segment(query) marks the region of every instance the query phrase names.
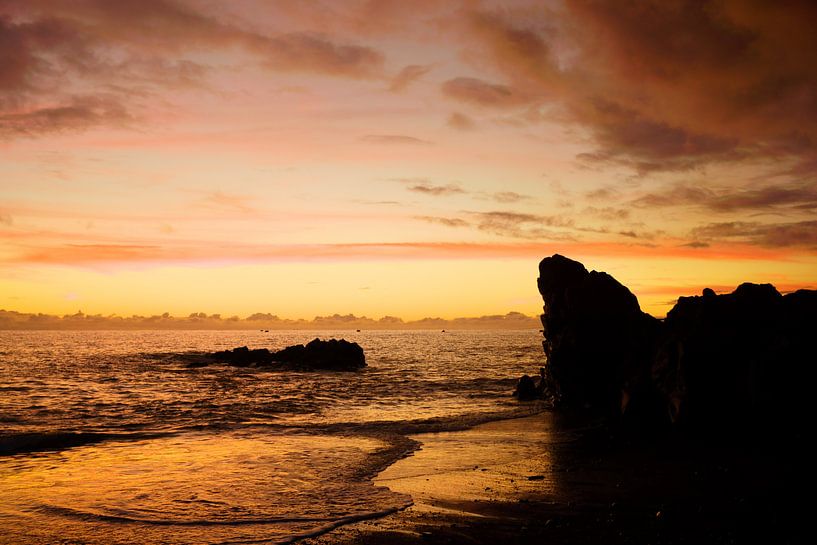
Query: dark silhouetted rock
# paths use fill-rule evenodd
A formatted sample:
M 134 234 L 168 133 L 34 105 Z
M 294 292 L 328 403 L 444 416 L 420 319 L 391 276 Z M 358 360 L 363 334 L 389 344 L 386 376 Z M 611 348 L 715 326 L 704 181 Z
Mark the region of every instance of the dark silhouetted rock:
M 351 370 L 361 368 L 366 366 L 363 349 L 356 343 L 343 340 L 332 339 L 325 341 L 316 338 L 305 345 L 297 345 L 288 347 L 272 354 L 272 360 L 298 367 L 315 369 L 336 370 Z
M 217 361 L 224 362 L 237 367 L 247 367 L 253 365 L 261 365 L 270 363 L 272 360 L 272 354 L 267 348 L 252 350 L 244 346 L 229 350 L 215 352 L 211 357 Z
M 366 366 L 364 351 L 357 343 L 341 340 L 332 339 L 325 341 L 316 338 L 305 345 L 301 344 L 287 347 L 277 352 L 271 352 L 265 348 L 252 350 L 245 346 L 229 350 L 213 353 L 211 357 L 215 361 L 238 367 L 264 367 L 301 370 L 337 370 L 344 371 L 360 369 Z
M 520 400 L 531 400 L 539 397 L 540 393 L 533 378 L 528 375 L 523 375 L 518 381 L 513 395 Z
M 696 429 L 707 427 L 728 431 L 766 424 L 784 426 L 801 420 L 809 411 L 805 402 L 809 397 L 807 373 L 815 360 L 812 338 L 817 330 L 817 292 L 804 290 L 783 296 L 772 285 L 744 283 L 730 294 L 717 295 L 705 289 L 702 296 L 681 297 L 667 316 L 653 363 L 652 376 L 657 389 L 667 401 L 673 420 Z
M 604 411 L 618 411 L 649 389 L 649 371 L 655 334 L 659 324 L 657 320 L 641 311 L 636 298 L 629 290 L 606 273 L 587 270 L 582 264 L 557 254 L 540 262 L 538 286 L 544 301 L 544 312 L 542 319 L 544 340 L 543 347 L 547 358 L 549 375 L 558 386 L 560 402 L 567 405 L 593 408 Z
M 606 273 L 588 272 L 582 265 L 557 254 L 540 262 L 539 289 L 545 303 L 542 321 L 548 374 L 564 405 L 593 408 L 642 426 L 653 427 L 664 422 L 684 423 L 691 429 L 721 431 L 742 430 L 761 425 L 773 425 L 777 429 L 802 428 L 812 411 L 809 406 L 810 369 L 814 361 L 814 338 L 817 328 L 817 291 L 803 290 L 783 296 L 770 284 L 741 284 L 733 293 L 718 295 L 707 287 L 700 296 L 681 297 L 662 323 L 641 311 L 634 295 Z

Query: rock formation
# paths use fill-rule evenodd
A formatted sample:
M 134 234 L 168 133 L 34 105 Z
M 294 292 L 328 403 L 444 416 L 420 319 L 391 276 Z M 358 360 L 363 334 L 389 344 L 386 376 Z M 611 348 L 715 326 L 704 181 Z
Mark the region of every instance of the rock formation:
M 814 358 L 806 343 L 817 331 L 817 291 L 803 290 L 783 296 L 771 285 L 742 284 L 731 294 L 718 295 L 706 288 L 701 296 L 682 297 L 662 322 L 641 311 L 635 295 L 605 272 L 588 272 L 582 264 L 557 254 L 540 262 L 538 288 L 544 300 L 543 329 L 547 369 L 562 405 L 587 408 L 652 426 L 660 422 L 684 423 L 694 428 L 724 429 L 786 416 L 789 422 L 805 416 L 807 395 L 805 375 Z
M 743 284 L 730 294 L 717 295 L 708 288 L 701 296 L 681 297 L 667 316 L 658 340 L 658 345 L 651 369 L 653 384 L 667 403 L 672 420 L 698 428 L 707 426 L 727 430 L 772 422 L 775 426 L 794 424 L 810 412 L 806 405 L 809 368 L 815 363 L 814 352 L 806 344 L 817 331 L 817 291 L 803 290 L 783 296 L 770 284 Z
M 512 395 L 522 401 L 535 399 L 540 396 L 541 392 L 533 378 L 528 375 L 523 375 L 518 381 L 515 389 Z
M 659 324 L 657 320 L 641 311 L 636 297 L 626 288 L 606 273 L 587 270 L 582 264 L 557 254 L 540 262 L 538 285 L 544 301 L 544 312 L 542 319 L 544 339 L 543 346 L 548 363 L 548 372 L 559 389 L 558 396 L 561 402 L 568 405 L 596 408 L 605 411 L 621 408 L 623 389 L 625 405 L 635 398 L 643 398 L 648 390 L 649 366 L 654 340 Z
M 243 367 L 259 367 L 301 370 L 326 370 L 347 371 L 359 369 L 366 366 L 364 351 L 357 343 L 341 340 L 332 339 L 325 341 L 316 338 L 305 345 L 300 344 L 288 347 L 276 352 L 272 352 L 265 348 L 251 350 L 246 346 L 224 351 L 213 353 L 210 358 L 216 362 L 222 362 L 232 366 Z

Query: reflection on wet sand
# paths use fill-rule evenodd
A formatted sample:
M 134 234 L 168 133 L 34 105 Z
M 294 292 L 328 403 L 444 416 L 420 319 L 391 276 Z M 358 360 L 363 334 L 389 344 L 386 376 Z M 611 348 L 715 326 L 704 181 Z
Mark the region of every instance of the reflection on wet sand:
M 51 543 L 55 536 L 84 543 L 214 543 L 222 541 L 275 541 L 310 534 L 348 521 L 384 513 L 406 506 L 408 498 L 384 488 L 374 487 L 360 469 L 388 446 L 371 438 L 306 435 L 278 435 L 272 438 L 230 433 L 221 435 L 193 434 L 142 441 L 105 443 L 31 457 L 13 456 L 0 461 L 0 515 L 6 535 L 0 542 L 27 544 Z
M 513 501 L 527 497 L 532 493 L 559 496 L 559 484 L 552 470 L 553 445 L 560 436 L 554 433 L 552 417 L 548 414 L 541 414 L 530 417 L 487 423 L 465 431 L 420 434 L 412 437 L 422 443 L 422 447 L 410 456 L 393 464 L 378 475 L 374 482 L 400 493 L 410 495 L 415 503 L 411 509 L 421 511 L 443 509 L 474 513 L 480 512 L 479 504 L 496 500 Z

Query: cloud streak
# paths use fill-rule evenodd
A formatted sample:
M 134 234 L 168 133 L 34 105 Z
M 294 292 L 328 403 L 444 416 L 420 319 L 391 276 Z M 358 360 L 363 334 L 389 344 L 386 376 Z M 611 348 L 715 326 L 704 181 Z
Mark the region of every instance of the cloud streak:
M 105 126 L 124 127 L 133 121 L 133 117 L 121 103 L 111 97 L 91 96 L 73 98 L 63 106 L 30 109 L 17 112 L 0 113 L 0 137 L 10 139 L 22 136 L 32 137 L 54 132 L 77 131 L 96 126 Z
M 394 93 L 404 92 L 408 87 L 428 73 L 432 69 L 431 65 L 408 65 L 403 68 L 392 80 L 388 89 Z
M 98 269 L 143 267 L 147 266 L 248 263 L 305 262 L 327 263 L 366 260 L 400 261 L 424 260 L 521 258 L 534 260 L 553 253 L 564 253 L 569 255 L 641 258 L 689 258 L 696 259 L 783 260 L 798 255 L 796 246 L 758 245 L 749 243 L 725 244 L 714 242 L 707 247 L 684 247 L 672 242 L 650 245 L 619 242 L 585 242 L 573 240 L 527 240 L 506 242 L 434 242 L 424 241 L 368 243 L 265 245 L 227 244 L 221 242 L 191 245 L 165 243 L 49 244 L 50 243 L 9 245 L 6 254 L 0 260 L 0 266 L 37 265 L 67 266 Z M 730 227 L 720 227 L 720 234 Z
M 732 212 L 750 210 L 793 209 L 806 211 L 817 209 L 817 185 L 809 183 L 802 184 L 789 184 L 769 185 L 757 188 L 713 189 L 699 185 L 677 185 L 662 191 L 650 192 L 632 201 L 633 205 L 645 207 L 698 206 L 717 212 Z
M 395 134 L 370 134 L 362 137 L 361 140 L 368 143 L 392 145 L 416 145 L 425 146 L 432 145 L 432 142 L 411 136 Z
M 712 223 L 698 227 L 692 230 L 693 237 L 699 240 L 730 241 L 737 240 L 749 244 L 772 248 L 791 247 L 803 247 L 813 250 L 817 249 L 817 221 L 809 221 L 767 224 L 756 222 L 728 222 Z
M 530 199 L 529 196 L 520 194 L 516 192 L 510 191 L 504 191 L 500 192 L 492 193 L 491 198 L 495 201 L 501 203 L 514 203 Z
M 528 99 L 509 87 L 484 81 L 477 78 L 459 77 L 443 82 L 441 89 L 444 95 L 459 101 L 476 105 L 497 108 L 505 108 L 517 106 L 526 103 Z
M 436 185 L 429 183 L 420 183 L 418 184 L 410 185 L 407 189 L 413 192 L 433 196 L 447 196 L 459 194 L 465 194 L 466 192 L 463 188 L 456 184 Z
M 554 230 L 554 228 L 563 229 L 571 229 L 575 227 L 573 221 L 559 216 L 550 216 L 508 211 L 489 211 L 485 212 L 466 212 L 465 215 L 468 219 L 440 216 L 418 216 L 417 219 L 450 227 L 471 227 L 477 230 L 508 238 L 535 240 L 573 240 L 573 237 L 563 230 Z

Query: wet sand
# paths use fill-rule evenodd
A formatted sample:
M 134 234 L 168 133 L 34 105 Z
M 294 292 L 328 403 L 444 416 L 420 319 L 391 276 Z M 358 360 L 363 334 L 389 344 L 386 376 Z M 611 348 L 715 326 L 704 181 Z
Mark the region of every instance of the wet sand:
M 574 543 L 578 544 L 673 543 L 804 543 L 807 504 L 799 498 L 797 482 L 802 482 L 796 453 L 757 443 L 715 448 L 712 443 L 671 436 L 642 440 L 613 438 L 601 428 L 578 428 L 565 418 L 546 413 L 525 418 L 488 423 L 466 431 L 416 435 L 423 449 L 385 469 L 374 482 L 413 497 L 414 506 L 390 516 L 349 525 L 303 542 L 312 545 L 448 543 Z

